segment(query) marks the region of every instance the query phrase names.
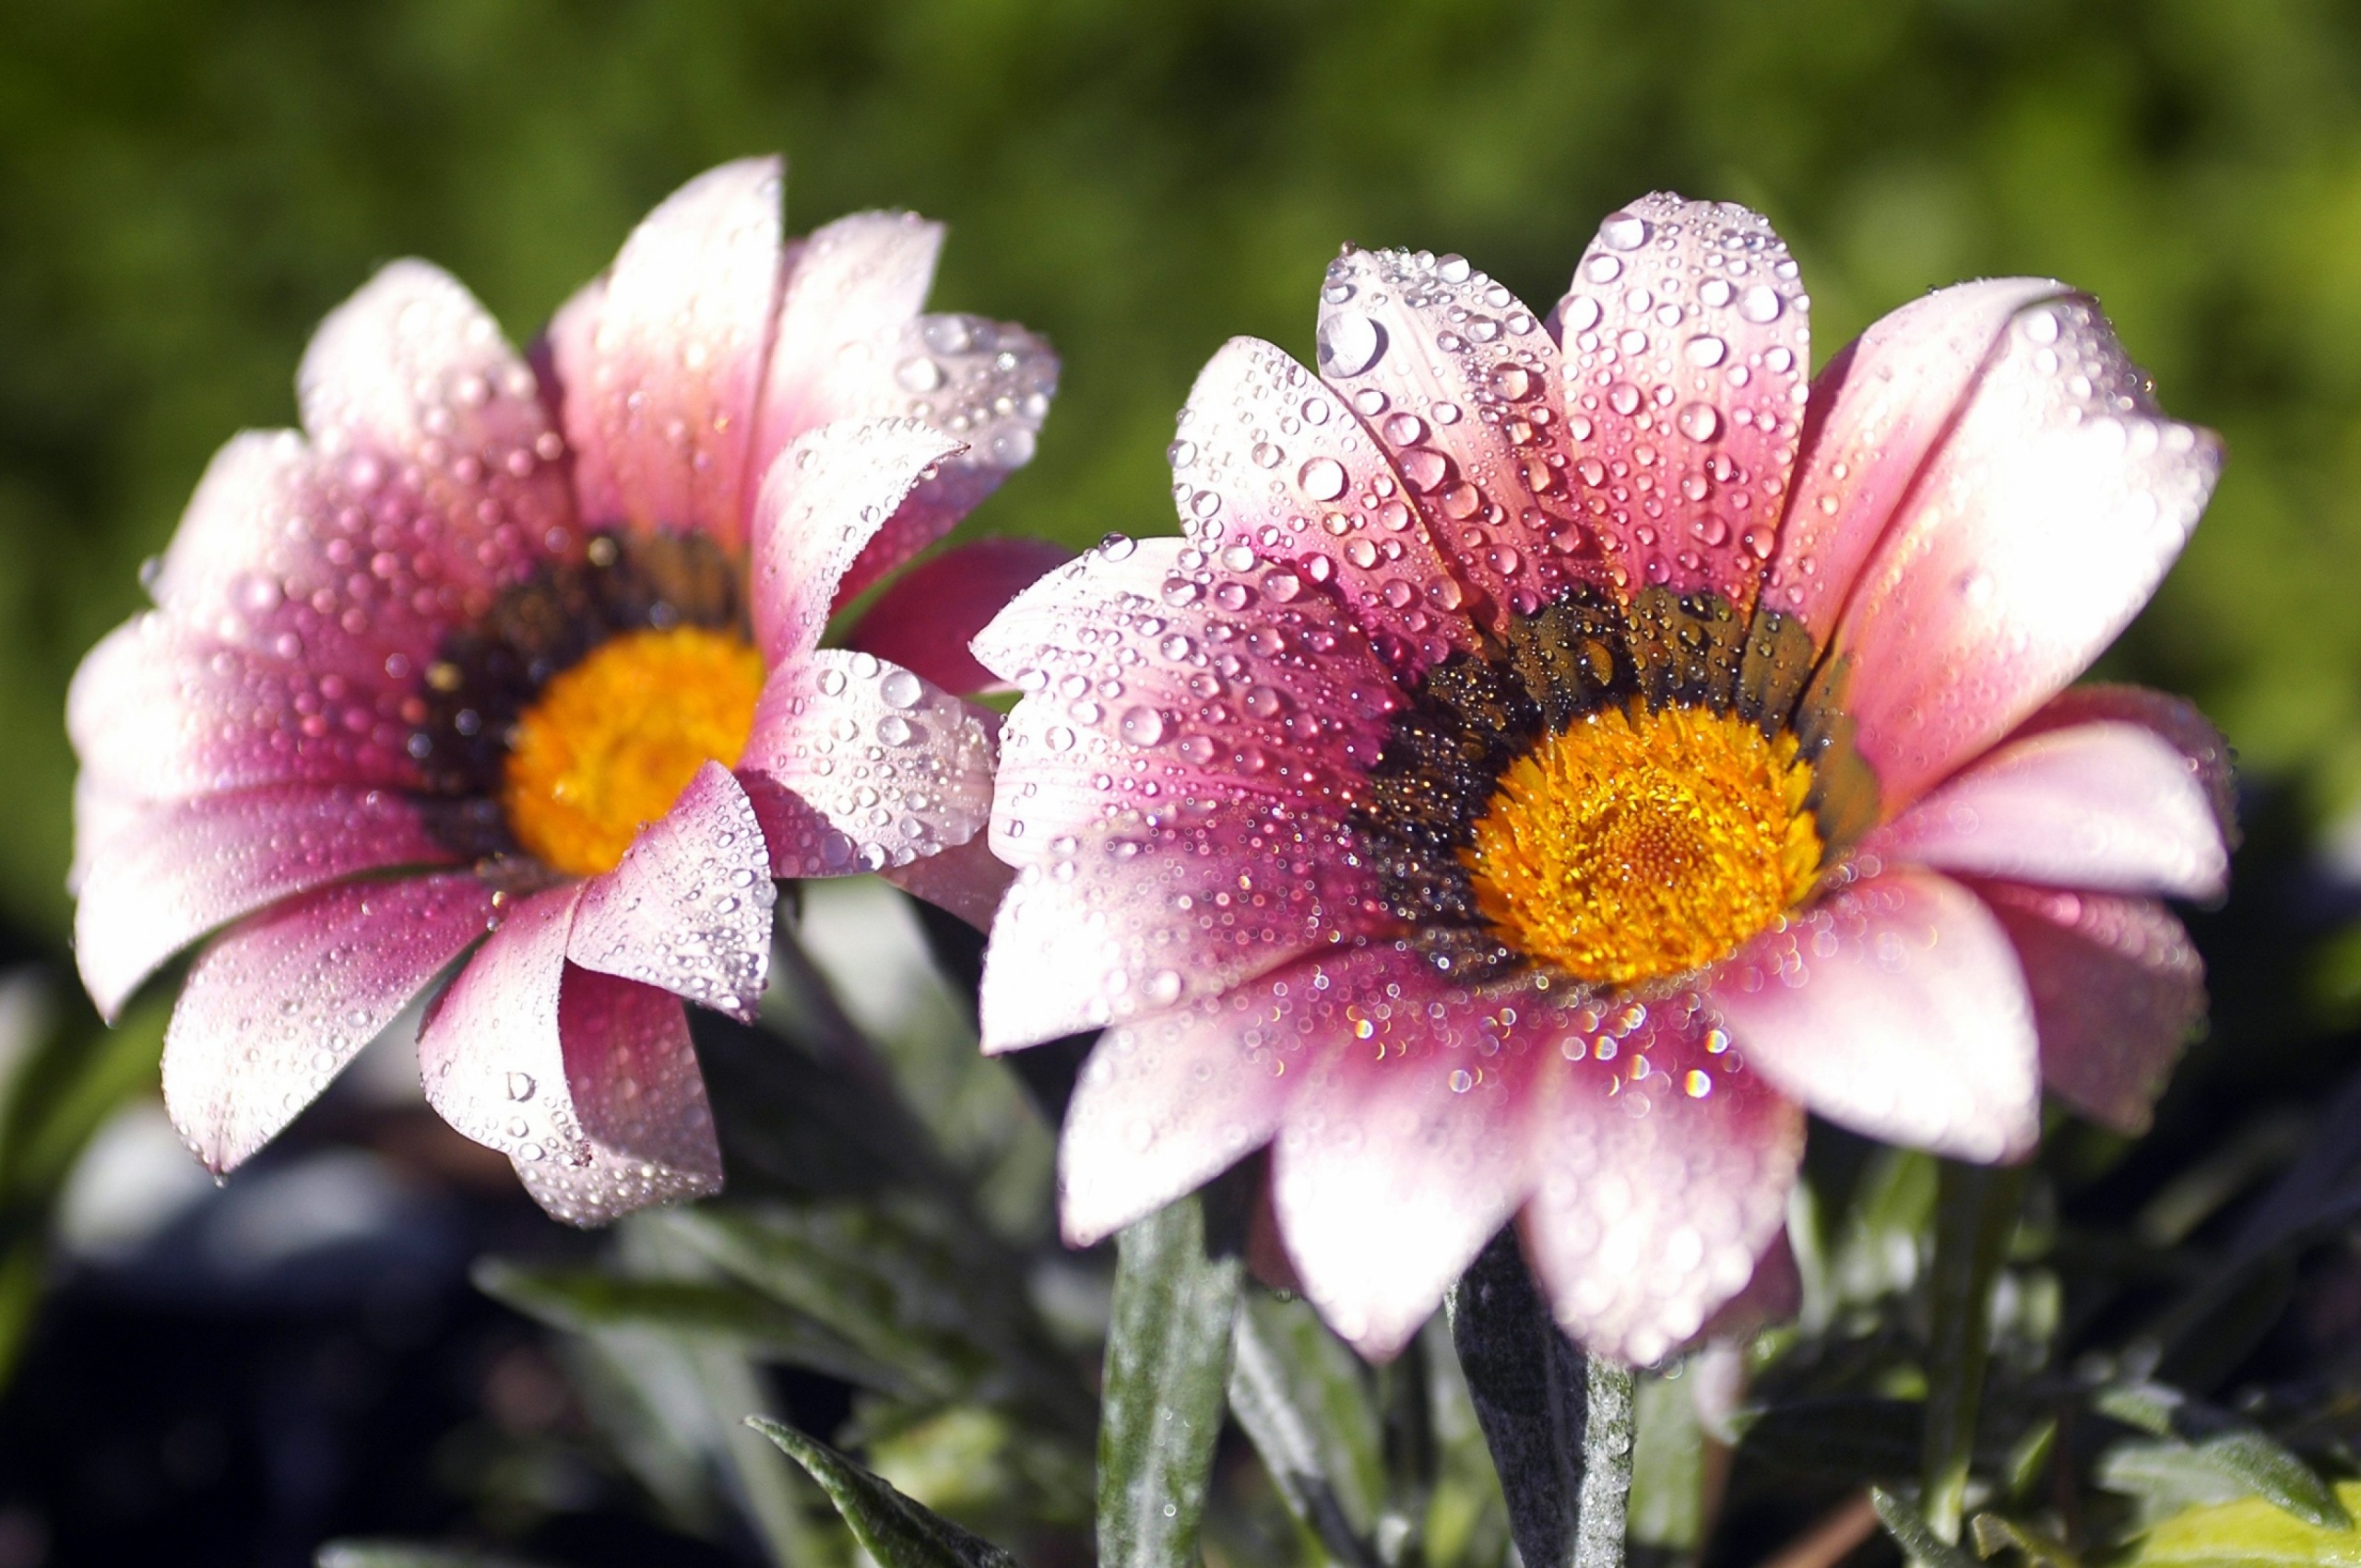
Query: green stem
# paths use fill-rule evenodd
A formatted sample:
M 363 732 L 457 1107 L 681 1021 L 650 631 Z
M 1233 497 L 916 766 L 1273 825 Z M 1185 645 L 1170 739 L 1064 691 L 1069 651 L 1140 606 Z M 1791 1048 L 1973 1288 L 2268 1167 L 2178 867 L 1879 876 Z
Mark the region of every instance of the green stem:
M 2019 1215 L 2028 1168 L 1981 1166 L 1944 1160 L 1940 1169 L 1934 1258 L 1930 1278 L 1932 1330 L 1928 1361 L 1921 1510 L 1927 1524 L 1944 1543 L 1958 1541 L 1988 1351 L 1992 1289 Z
M 1572 1568 L 1622 1568 L 1636 1431 L 1635 1374 L 1630 1367 L 1600 1357 L 1589 1357 L 1586 1372 L 1586 1410 L 1582 1441 L 1582 1467 Z

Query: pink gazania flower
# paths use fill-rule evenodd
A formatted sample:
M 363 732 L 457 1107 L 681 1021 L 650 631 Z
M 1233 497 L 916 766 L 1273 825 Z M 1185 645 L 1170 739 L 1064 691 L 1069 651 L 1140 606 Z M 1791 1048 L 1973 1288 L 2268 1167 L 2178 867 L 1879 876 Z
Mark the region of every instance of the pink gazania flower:
M 943 232 L 910 214 L 861 213 L 783 244 L 777 159 L 714 169 L 662 203 L 523 358 L 462 286 L 423 262 L 393 263 L 321 325 L 298 376 L 303 431 L 241 434 L 214 458 L 149 586 L 157 604 L 104 639 L 76 675 L 67 717 L 77 754 L 76 949 L 88 991 L 111 1018 L 162 961 L 212 931 L 172 1013 L 162 1064 L 167 1105 L 196 1154 L 225 1172 L 266 1143 L 443 970 L 470 953 L 429 1010 L 418 1041 L 427 1098 L 453 1127 L 506 1154 L 544 1207 L 579 1224 L 718 1187 L 721 1167 L 682 999 L 747 1018 L 765 981 L 776 877 L 885 870 L 978 915 L 997 890 L 979 848 L 993 752 L 988 716 L 942 689 L 979 671 L 942 637 L 945 615 L 975 626 L 1045 563 L 1026 546 L 991 545 L 963 562 L 950 609 L 894 590 L 844 648 L 819 647 L 831 612 L 937 538 L 1029 455 L 1057 374 L 1048 348 L 1019 327 L 920 311 Z
M 2202 1004 L 2199 959 L 2161 898 L 2218 895 L 2229 836 L 2224 743 L 2186 705 L 2127 688 L 2064 689 L 2144 602 L 2199 517 L 2220 464 L 2213 437 L 2164 418 L 2091 299 L 2046 279 L 1989 280 L 1942 291 L 1887 316 L 1808 383 L 1807 303 L 1786 248 L 1754 213 L 1656 195 L 1608 218 L 1548 321 L 1458 256 L 1347 250 L 1324 281 L 1317 375 L 1263 341 L 1232 340 L 1199 377 L 1170 452 L 1185 539 L 1113 540 L 1023 592 L 975 643 L 979 659 L 1026 693 L 1004 728 L 990 843 L 1022 872 L 994 923 L 981 1001 L 989 1051 L 1105 1025 L 1062 1133 L 1062 1226 L 1075 1244 L 1104 1237 L 1268 1143 L 1272 1205 L 1289 1260 L 1329 1322 L 1372 1355 L 1400 1347 L 1488 1237 L 1512 1217 L 1562 1325 L 1598 1351 L 1645 1361 L 1692 1336 L 1776 1242 L 1809 1110 L 1868 1134 L 1981 1162 L 2022 1158 L 2035 1143 L 2042 1087 L 2099 1119 L 2136 1127 Z

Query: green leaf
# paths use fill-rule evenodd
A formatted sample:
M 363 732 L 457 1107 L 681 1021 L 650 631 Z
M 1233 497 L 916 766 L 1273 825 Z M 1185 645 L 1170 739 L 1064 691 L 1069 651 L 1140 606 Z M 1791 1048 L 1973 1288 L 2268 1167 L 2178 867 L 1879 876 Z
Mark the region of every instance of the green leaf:
M 1971 1522 L 1971 1534 L 1978 1557 L 1988 1559 L 2008 1549 L 2020 1552 L 2034 1568 L 2081 1568 L 2079 1558 L 2062 1543 L 2043 1533 L 1991 1512 L 1977 1514 Z
M 925 1392 L 896 1368 L 865 1353 L 808 1317 L 736 1285 L 698 1280 L 627 1278 L 588 1269 L 528 1268 L 494 1258 L 479 1261 L 471 1276 L 477 1287 L 509 1307 L 555 1327 L 576 1333 L 634 1329 L 728 1342 L 766 1358 L 802 1367 L 901 1397 L 919 1397 Z
M 1932 1315 L 1927 1370 L 1922 1504 L 1928 1527 L 1946 1542 L 1958 1538 L 1989 1348 L 1990 1306 L 1994 1284 L 2020 1213 L 2027 1171 L 2023 1166 L 1982 1166 L 1944 1159 L 1939 1170 L 1934 1260 L 1928 1279 Z
M 1377 1418 L 1357 1358 L 1325 1329 L 1309 1305 L 1250 1292 L 1235 1318 L 1228 1394 L 1229 1407 L 1249 1436 L 1290 1512 L 1317 1536 L 1332 1559 L 1340 1563 L 1375 1568 L 1379 1559 L 1369 1538 L 1383 1483 Z
M 1869 1490 L 1871 1503 L 1886 1530 L 1912 1561 L 1928 1568 L 1975 1568 L 1975 1560 L 1959 1548 L 1940 1538 L 1919 1511 L 1882 1488 L 1872 1486 Z
M 1020 1568 L 1014 1556 L 928 1510 L 833 1448 L 774 1420 L 750 1416 L 746 1421 L 800 1464 L 828 1495 L 860 1545 L 881 1568 Z
M 2194 1458 L 2238 1486 L 2309 1524 L 2331 1529 L 2349 1529 L 2353 1521 L 2334 1493 L 2301 1458 L 2251 1423 L 2229 1412 L 2189 1398 L 2177 1390 L 2158 1383 L 2108 1386 L 2094 1396 L 2092 1405 L 2099 1413 L 2142 1431 L 2186 1444 Z
M 1232 1330 L 1243 1268 L 1237 1242 L 1241 1216 L 1234 1178 L 1177 1202 L 1121 1232 L 1105 1368 L 1102 1420 L 1098 1445 L 1097 1540 L 1101 1568 L 1193 1568 L 1212 1457 L 1227 1399 Z
M 1453 1339 L 1499 1474 L 1518 1551 L 1527 1564 L 1619 1565 L 1623 1560 L 1635 1423 L 1632 1372 L 1619 1364 L 1584 1356 L 1560 1330 L 1535 1287 L 1511 1228 L 1489 1242 L 1447 1298 Z
M 2361 1568 L 2361 1530 L 2328 1528 L 2304 1522 L 2257 1497 L 2236 1502 L 2189 1509 L 2161 1523 L 2142 1539 L 2128 1561 L 2127 1568 Z M 2335 1488 L 2338 1505 L 2349 1515 L 2361 1505 L 2361 1481 L 2345 1481 Z
M 1634 1542 L 1686 1553 L 1702 1545 L 1706 1444 L 1692 1395 L 1693 1380 L 1651 1375 L 1640 1379 L 1637 1395 L 1637 1437 L 1633 1454 L 1629 1531 Z

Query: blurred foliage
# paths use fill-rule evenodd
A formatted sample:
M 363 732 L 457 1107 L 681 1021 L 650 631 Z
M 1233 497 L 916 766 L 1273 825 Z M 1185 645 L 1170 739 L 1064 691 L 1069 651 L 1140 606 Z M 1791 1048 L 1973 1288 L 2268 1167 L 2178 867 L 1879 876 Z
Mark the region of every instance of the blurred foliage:
M 2222 428 L 2235 457 L 2210 521 L 2118 665 L 2200 695 L 2258 771 L 2303 778 L 2322 808 L 2361 790 L 2361 624 L 2335 586 L 2361 581 L 2361 520 L 2346 473 L 2361 440 L 2361 17 L 2332 0 L 1806 0 L 1769 6 L 1744 0 L 951 0 L 686 3 L 682 0 L 64 1 L 0 10 L 0 728 L 11 735 L 0 906 L 31 937 L 62 932 L 70 764 L 55 722 L 65 681 L 83 649 L 137 602 L 135 566 L 162 544 L 208 454 L 237 427 L 290 422 L 291 372 L 310 327 L 386 258 L 415 253 L 450 267 L 522 338 L 610 257 L 633 221 L 683 178 L 723 158 L 776 148 L 790 153 L 789 220 L 799 230 L 860 206 L 911 206 L 953 224 L 939 301 L 1032 324 L 1063 350 L 1068 375 L 1036 464 L 972 525 L 1086 541 L 1108 530 L 1169 531 L 1161 452 L 1193 373 L 1226 336 L 1254 332 L 1307 356 L 1322 265 L 1342 240 L 1459 250 L 1546 307 L 1603 212 L 1652 186 L 1754 203 L 1791 239 L 1814 297 L 1820 358 L 1916 291 L 1981 273 L 2048 271 L 2097 292 L 2176 411 Z

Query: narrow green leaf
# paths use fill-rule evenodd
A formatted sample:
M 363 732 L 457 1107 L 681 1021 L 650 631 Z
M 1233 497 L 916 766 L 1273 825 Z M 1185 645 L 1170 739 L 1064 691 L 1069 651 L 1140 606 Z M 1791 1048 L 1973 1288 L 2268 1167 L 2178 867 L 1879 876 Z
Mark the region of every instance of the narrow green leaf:
M 2189 1398 L 2177 1390 L 2157 1383 L 2109 1386 L 2095 1393 L 2091 1403 L 2099 1413 L 2144 1431 L 2185 1443 L 2194 1457 L 2236 1485 L 2311 1525 L 2332 1529 L 2349 1529 L 2353 1521 L 2330 1487 L 2298 1456 L 2253 1424 L 2230 1412 Z
M 1971 1536 L 1978 1556 L 1987 1560 L 2003 1550 L 2017 1550 L 2033 1568 L 2082 1568 L 2078 1556 L 2055 1538 L 1992 1512 L 1977 1514 L 1971 1522 Z
M 1320 1324 L 1315 1314 L 1302 1302 L 1284 1302 L 1250 1293 L 1235 1317 L 1228 1395 L 1230 1408 L 1253 1443 L 1282 1498 L 1298 1519 L 1313 1531 L 1333 1561 L 1355 1568 L 1378 1568 L 1379 1560 L 1370 1536 L 1382 1481 L 1376 1418 L 1356 1359 Z
M 1958 1547 L 1940 1538 L 1916 1508 L 1881 1488 L 1873 1486 L 1869 1490 L 1872 1504 L 1886 1530 L 1912 1561 L 1928 1568 L 1975 1568 L 1975 1560 Z
M 1500 1478 L 1518 1552 L 1529 1568 L 1618 1568 L 1623 1560 L 1636 1420 L 1631 1369 L 1584 1355 L 1559 1329 L 1527 1272 L 1513 1229 L 1503 1229 L 1485 1248 L 1447 1298 L 1453 1340 Z
M 1933 1317 L 1927 1370 L 1922 1499 L 1927 1525 L 1940 1540 L 1955 1541 L 1959 1533 L 1989 1348 L 1988 1324 L 1993 1286 L 2019 1215 L 2027 1171 L 2023 1166 L 1991 1167 L 1944 1160 L 1939 1173 L 1934 1263 L 1928 1278 Z
M 862 1548 L 883 1568 L 1020 1568 L 1015 1558 L 1003 1549 L 930 1511 L 830 1446 L 775 1420 L 757 1416 L 747 1418 L 747 1424 L 766 1436 L 808 1472 L 830 1498 Z
M 1131 1226 L 1121 1237 L 1103 1385 L 1103 1407 L 1098 1445 L 1097 1540 L 1101 1568 L 1195 1568 L 1198 1531 L 1228 1383 L 1232 1326 L 1243 1272 L 1239 1238 L 1242 1207 L 1231 1181 L 1217 1183 Z
M 2361 1530 L 2327 1528 L 2306 1523 L 2257 1497 L 2231 1503 L 2188 1509 L 2159 1524 L 2137 1545 L 2125 1568 L 2361 1568 Z M 2349 1514 L 2361 1506 L 2361 1481 L 2345 1481 L 2335 1487 L 2338 1504 Z
M 478 1262 L 471 1276 L 478 1288 L 511 1308 L 558 1328 L 576 1333 L 632 1329 L 727 1341 L 766 1358 L 802 1367 L 901 1397 L 920 1397 L 925 1393 L 896 1367 L 868 1355 L 807 1317 L 737 1286 L 699 1280 L 627 1278 L 587 1269 L 532 1269 L 493 1258 Z

